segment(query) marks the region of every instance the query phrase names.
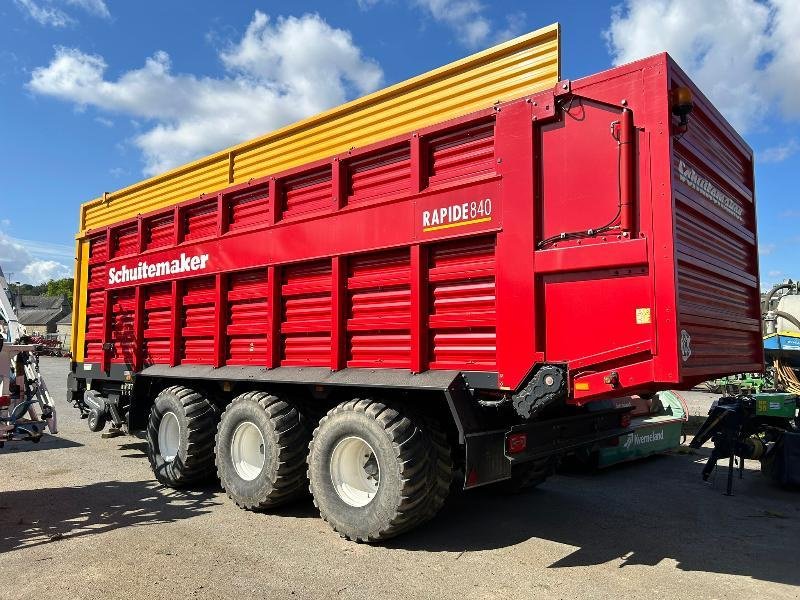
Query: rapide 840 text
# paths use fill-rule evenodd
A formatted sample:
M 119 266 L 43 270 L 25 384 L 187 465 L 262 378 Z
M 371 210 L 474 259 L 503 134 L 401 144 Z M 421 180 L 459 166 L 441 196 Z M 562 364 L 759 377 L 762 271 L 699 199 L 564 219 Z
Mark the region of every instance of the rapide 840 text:
M 422 221 L 423 230 L 427 231 L 490 221 L 492 212 L 492 201 L 490 197 L 477 201 L 465 202 L 428 210 L 422 212 Z

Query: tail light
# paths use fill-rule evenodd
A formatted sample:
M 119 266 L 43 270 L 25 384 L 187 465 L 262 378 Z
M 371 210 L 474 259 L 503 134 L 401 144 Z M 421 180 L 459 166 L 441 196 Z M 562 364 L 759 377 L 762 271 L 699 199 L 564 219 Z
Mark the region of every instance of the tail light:
M 476 469 L 472 468 L 469 472 L 466 478 L 466 488 L 472 487 L 478 484 L 479 480 L 478 474 Z
M 507 438 L 507 449 L 509 454 L 515 454 L 525 451 L 527 444 L 527 433 L 516 433 L 514 434 L 510 434 Z
M 624 412 L 620 417 L 620 424 L 621 428 L 626 428 L 630 427 L 631 423 L 631 413 L 629 412 Z

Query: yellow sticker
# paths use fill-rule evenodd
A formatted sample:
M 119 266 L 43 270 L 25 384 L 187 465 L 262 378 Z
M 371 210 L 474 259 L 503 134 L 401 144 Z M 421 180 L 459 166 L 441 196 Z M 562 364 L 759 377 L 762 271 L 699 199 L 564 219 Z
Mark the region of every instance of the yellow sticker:
M 636 324 L 651 324 L 651 308 L 636 308 Z

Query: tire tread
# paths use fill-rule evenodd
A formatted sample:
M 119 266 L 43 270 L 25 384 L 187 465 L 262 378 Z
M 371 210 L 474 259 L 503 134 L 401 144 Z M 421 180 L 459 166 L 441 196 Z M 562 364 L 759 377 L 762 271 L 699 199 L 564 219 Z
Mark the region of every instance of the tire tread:
M 152 469 L 156 477 L 161 483 L 174 487 L 182 487 L 208 478 L 213 472 L 214 451 L 213 453 L 215 412 L 212 403 L 201 394 L 185 386 L 169 386 L 160 392 L 153 405 L 148 424 L 148 437 L 151 441 L 149 445 L 148 458 Z M 182 405 L 187 422 L 187 456 L 179 462 L 174 461 L 160 469 L 152 448 L 154 441 L 158 439 L 158 429 L 157 425 L 162 417 L 157 408 L 158 397 L 172 396 Z
M 309 447 L 309 464 L 307 477 L 315 506 L 320 510 L 321 517 L 343 537 L 358 542 L 377 542 L 396 536 L 432 518 L 443 504 L 452 478 L 452 461 L 446 438 L 434 422 L 413 417 L 401 408 L 370 398 L 358 398 L 341 403 L 330 410 L 319 422 L 313 433 Z M 338 415 L 349 412 L 362 413 L 377 423 L 388 437 L 394 450 L 401 481 L 400 501 L 396 507 L 390 507 L 390 512 L 380 529 L 363 533 L 338 530 L 333 518 L 314 496 L 314 486 L 311 472 L 315 441 L 321 429 L 325 428 L 327 423 Z
M 241 508 L 253 511 L 262 511 L 290 501 L 307 493 L 305 464 L 307 447 L 308 431 L 302 421 L 302 415 L 294 405 L 279 397 L 264 391 L 251 391 L 240 395 L 233 399 L 226 409 L 245 401 L 256 402 L 266 413 L 272 426 L 278 453 L 276 471 L 273 475 L 272 490 L 262 498 L 250 501 L 235 497 L 226 489 L 226 494 Z M 218 454 L 216 453 L 216 463 L 217 473 L 225 490 Z M 221 418 L 215 437 L 215 443 L 219 443 L 219 437 L 223 421 Z

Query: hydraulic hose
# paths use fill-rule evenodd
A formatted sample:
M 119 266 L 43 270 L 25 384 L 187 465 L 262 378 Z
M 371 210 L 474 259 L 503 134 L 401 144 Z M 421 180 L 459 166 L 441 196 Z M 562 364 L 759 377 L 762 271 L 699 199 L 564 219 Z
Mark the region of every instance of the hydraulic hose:
M 796 285 L 790 280 L 789 282 L 781 284 L 776 285 L 770 290 L 765 298 L 763 306 L 763 313 L 768 312 L 770 308 L 770 304 L 773 297 L 776 292 L 782 289 L 788 289 L 792 288 Z
M 781 383 L 788 392 L 800 395 L 800 381 L 792 368 L 786 365 L 783 365 L 780 359 L 775 359 L 773 364 L 777 381 Z
M 800 322 L 797 318 L 790 314 L 779 310 L 775 310 L 777 311 L 773 311 L 776 316 L 784 319 L 788 321 L 793 325 L 800 331 Z M 776 329 L 777 332 L 777 326 Z

